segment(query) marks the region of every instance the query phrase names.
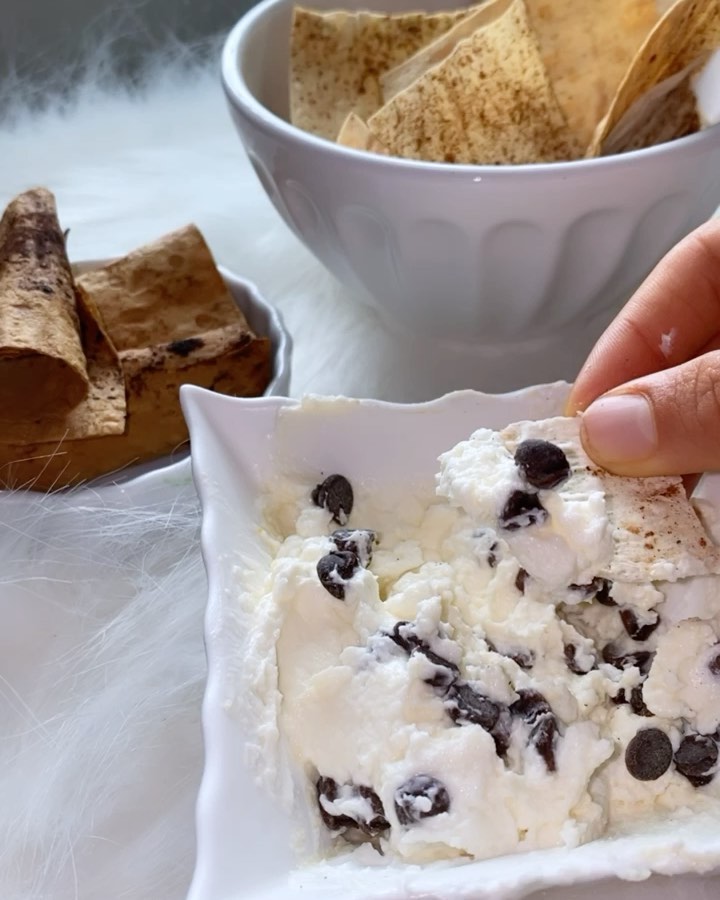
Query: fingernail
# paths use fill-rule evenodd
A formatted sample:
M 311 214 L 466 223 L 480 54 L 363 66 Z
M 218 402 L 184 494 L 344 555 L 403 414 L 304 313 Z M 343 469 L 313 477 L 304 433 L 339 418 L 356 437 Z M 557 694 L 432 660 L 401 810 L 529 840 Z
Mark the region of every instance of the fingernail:
M 641 393 L 608 394 L 592 403 L 583 414 L 582 423 L 585 441 L 592 451 L 592 456 L 600 461 L 612 462 L 642 460 L 653 454 L 657 446 L 657 432 L 652 409 L 646 397 Z

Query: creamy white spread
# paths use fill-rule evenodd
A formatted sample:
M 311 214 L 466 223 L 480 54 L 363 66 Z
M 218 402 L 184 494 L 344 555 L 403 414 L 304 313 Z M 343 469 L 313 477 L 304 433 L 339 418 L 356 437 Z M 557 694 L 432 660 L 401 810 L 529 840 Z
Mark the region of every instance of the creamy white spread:
M 720 721 L 720 619 L 716 576 L 691 579 L 701 618 L 682 618 L 683 583 L 623 584 L 596 577 L 614 550 L 601 482 L 575 456 L 559 485 L 532 488 L 500 435 L 483 429 L 442 456 L 436 495 L 407 491 L 396 496 L 361 484 L 352 485 L 353 507 L 333 517 L 329 488 L 312 502 L 314 480 L 277 479 L 266 499 L 266 526 L 274 556 L 258 608 L 267 628 L 275 628 L 280 730 L 295 762 L 302 791 L 330 853 L 340 853 L 365 840 L 382 853 L 415 863 L 452 858 L 485 858 L 524 850 L 582 843 L 660 811 L 703 808 L 720 802 L 720 783 L 712 757 Z M 515 492 L 533 494 L 535 506 L 513 518 L 506 517 L 508 497 Z

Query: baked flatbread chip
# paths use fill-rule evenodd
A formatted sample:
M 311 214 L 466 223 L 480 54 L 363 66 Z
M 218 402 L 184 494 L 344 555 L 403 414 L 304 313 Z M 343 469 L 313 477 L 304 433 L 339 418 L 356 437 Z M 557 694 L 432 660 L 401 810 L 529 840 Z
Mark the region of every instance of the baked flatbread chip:
M 699 59 L 686 69 L 652 88 L 633 104 L 605 141 L 603 147 L 603 155 L 618 154 L 653 146 L 694 133 L 702 127 L 694 85 L 694 77 L 701 63 Z
M 82 343 L 73 280 L 53 196 L 48 190 L 38 188 L 19 195 L 7 207 L 0 221 L 0 421 L 4 424 L 48 413 L 56 415 L 70 410 L 88 395 L 89 379 Z
M 450 54 L 397 94 L 368 120 L 368 127 L 393 155 L 414 159 L 475 164 L 516 164 L 565 160 L 576 158 L 581 148 L 573 139 L 546 72 L 522 0 L 512 0 L 503 13 L 458 42 Z
M 299 128 L 330 140 L 335 140 L 348 114 L 353 111 L 364 121 L 383 104 L 379 78 L 382 74 L 405 60 L 468 14 L 467 9 L 429 14 L 420 12 L 395 15 L 385 15 L 367 12 L 318 11 L 296 6 L 294 10 L 290 47 L 290 121 Z
M 396 95 L 410 86 L 430 69 L 442 63 L 456 48 L 461 41 L 472 36 L 476 30 L 489 24 L 508 11 L 515 0 L 487 0 L 454 24 L 449 30 L 425 46 L 404 62 L 384 73 L 380 78 L 383 99 L 386 104 Z
M 367 124 L 354 113 L 350 113 L 343 124 L 337 138 L 337 144 L 354 149 L 383 154 L 387 154 L 387 150 L 368 128 Z
M 234 322 L 245 323 L 244 318 L 217 269 L 211 253 L 202 235 L 194 225 L 187 225 L 133 251 L 126 256 L 101 267 L 78 275 L 77 284 L 95 303 L 116 348 L 121 351 L 181 340 Z
M 606 146 L 615 129 L 631 108 L 649 91 L 696 64 L 701 66 L 712 51 L 720 47 L 720 3 L 716 0 L 677 0 L 656 25 L 637 53 L 614 97 L 607 113 L 598 126 L 588 151 L 587 156 L 605 155 Z M 686 110 L 681 108 L 674 134 L 668 127 L 672 139 L 683 135 L 686 124 Z
M 125 426 L 125 402 L 124 381 L 118 356 L 102 325 L 96 307 L 79 296 L 68 261 L 52 194 L 44 189 L 36 189 L 19 196 L 9 206 L 0 225 L 0 343 L 2 347 L 0 366 L 0 442 L 40 441 L 123 433 Z
M 636 53 L 660 17 L 655 0 L 533 0 L 525 0 L 531 25 L 537 35 L 544 64 L 561 108 L 567 119 L 570 130 L 581 145 L 587 147 L 598 123 L 604 115 Z
M 627 583 L 646 583 L 654 581 L 672 581 L 691 576 L 720 573 L 720 555 L 686 495 L 681 478 L 675 476 L 639 478 L 615 476 L 596 466 L 585 454 L 580 437 L 580 418 L 557 417 L 546 420 L 513 424 L 501 431 L 500 436 L 512 454 L 520 440 L 536 438 L 554 443 L 565 452 L 573 472 L 573 491 L 577 494 L 590 493 L 599 480 L 604 494 L 606 513 L 611 526 L 613 548 L 610 559 L 594 573 L 598 576 Z
M 271 359 L 268 339 L 255 337 L 239 319 L 234 323 L 179 341 L 121 351 L 120 356 L 127 384 L 127 427 L 124 434 L 107 437 L 14 445 L 0 444 L 0 486 L 7 488 L 28 488 L 47 491 L 83 483 L 98 476 L 118 472 L 132 464 L 157 458 L 181 449 L 188 439 L 188 432 L 178 399 L 181 384 L 191 384 L 238 396 L 260 396 L 263 392 L 271 376 Z

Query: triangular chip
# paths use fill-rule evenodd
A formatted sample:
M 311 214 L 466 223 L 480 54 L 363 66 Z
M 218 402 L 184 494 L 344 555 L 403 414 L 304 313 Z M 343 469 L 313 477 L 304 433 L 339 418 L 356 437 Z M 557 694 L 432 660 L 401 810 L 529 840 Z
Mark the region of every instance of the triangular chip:
M 588 157 L 606 154 L 605 144 L 615 129 L 628 112 L 647 92 L 698 62 L 704 62 L 710 52 L 720 47 L 720 3 L 716 0 L 678 0 L 657 24 L 639 50 L 625 76 L 604 118 L 599 124 L 588 151 Z M 677 137 L 684 133 L 686 118 L 683 109 L 673 136 Z
M 567 119 L 570 130 L 584 148 L 589 144 L 598 123 L 605 114 L 636 53 L 660 17 L 655 0 L 529 0 L 525 0 L 531 25 L 537 35 L 543 60 L 561 108 Z
M 513 4 L 514 0 L 488 0 L 456 23 L 445 33 L 435 39 L 406 60 L 383 74 L 380 79 L 384 103 L 388 103 L 394 96 L 409 87 L 430 69 L 446 60 L 457 47 L 460 42 L 472 36 L 476 30 L 489 24 L 507 12 Z
M 562 483 L 556 490 L 562 498 L 565 489 L 576 496 L 589 496 L 600 487 L 604 496 L 605 511 L 611 527 L 612 544 L 610 556 L 591 574 L 627 583 L 645 583 L 653 581 L 673 581 L 690 576 L 720 573 L 720 556 L 686 495 L 681 478 L 675 476 L 639 478 L 615 476 L 594 465 L 584 452 L 580 437 L 580 417 L 568 418 L 558 417 L 542 421 L 517 423 L 502 430 L 500 436 L 508 451 L 513 455 L 520 440 L 531 438 L 549 441 L 562 449 L 571 465 L 574 481 L 564 489 Z M 578 517 L 578 528 L 583 519 Z
M 245 324 L 244 318 L 218 271 L 211 253 L 202 235 L 194 225 L 188 225 L 147 244 L 104 266 L 78 275 L 77 283 L 93 300 L 118 351 L 139 348 L 182 339 L 235 322 Z
M 0 441 L 7 442 L 54 440 L 123 433 L 126 410 L 124 381 L 118 357 L 100 321 L 97 309 L 78 294 L 68 260 L 52 194 L 42 188 L 22 195 L 9 205 L 0 228 L 0 329 L 4 350 L 9 350 L 0 366 L 3 402 Z
M 365 122 L 354 113 L 349 113 L 336 139 L 338 144 L 354 149 L 384 154 L 388 152 L 384 146 L 372 133 Z
M 367 12 L 325 12 L 296 7 L 294 11 L 290 47 L 290 120 L 296 127 L 331 140 L 335 140 L 347 115 L 353 111 L 364 121 L 383 104 L 379 78 L 384 72 L 399 64 L 468 14 L 468 9 L 435 13 L 413 13 L 386 15 Z
M 618 154 L 657 145 L 695 132 L 701 128 L 701 122 L 693 82 L 693 78 L 701 59 L 691 66 L 652 88 L 635 102 L 605 141 L 603 147 L 603 155 Z
M 532 32 L 522 0 L 513 0 L 502 14 L 458 43 L 442 62 L 432 67 L 393 98 L 368 120 L 368 127 L 393 154 L 407 158 L 474 164 L 517 164 L 575 159 L 580 148 L 572 139 L 543 65 L 536 39 Z

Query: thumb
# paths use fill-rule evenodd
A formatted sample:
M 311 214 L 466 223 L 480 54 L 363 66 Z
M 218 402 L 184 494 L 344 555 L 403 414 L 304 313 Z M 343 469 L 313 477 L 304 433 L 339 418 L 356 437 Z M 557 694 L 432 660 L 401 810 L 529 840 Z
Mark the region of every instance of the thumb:
M 582 416 L 581 435 L 587 454 L 597 463 L 615 474 L 637 476 L 660 475 L 682 475 L 720 469 L 720 351 L 712 351 L 681 365 L 631 381 L 603 395 L 589 405 Z

